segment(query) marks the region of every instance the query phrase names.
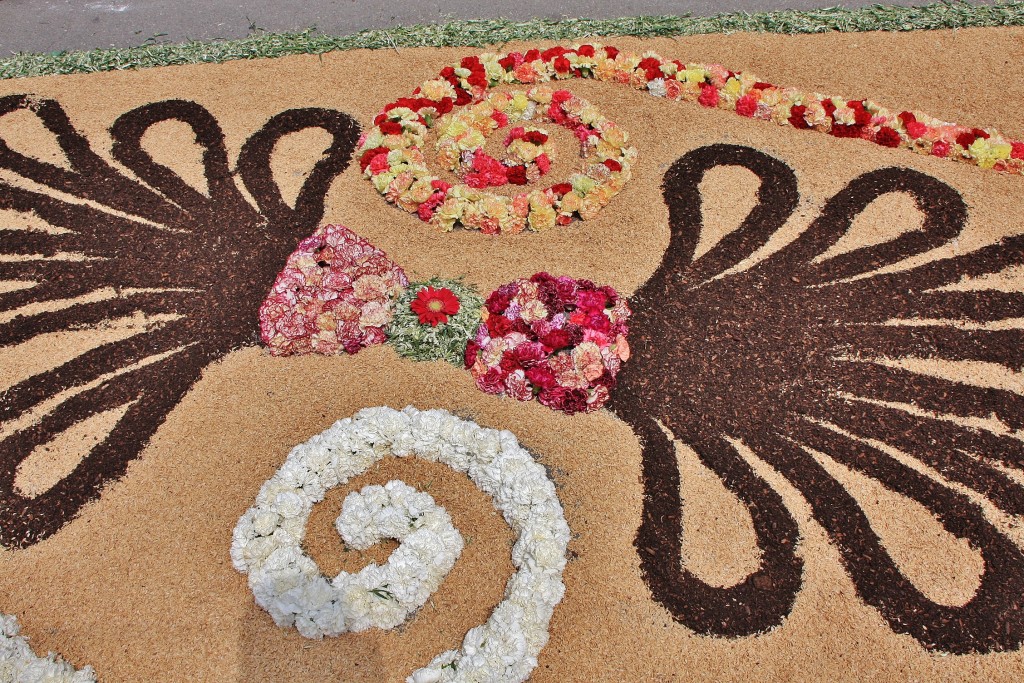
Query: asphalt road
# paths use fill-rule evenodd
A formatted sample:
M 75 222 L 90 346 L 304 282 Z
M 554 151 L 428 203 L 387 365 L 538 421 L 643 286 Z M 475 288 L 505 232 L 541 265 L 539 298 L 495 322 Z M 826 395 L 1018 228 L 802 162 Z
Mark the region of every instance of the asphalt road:
M 42 52 L 142 45 L 148 41 L 181 42 L 191 39 L 203 40 L 241 38 L 257 27 L 269 31 L 289 31 L 315 27 L 328 34 L 344 35 L 368 28 L 381 28 L 420 23 L 440 23 L 461 18 L 506 18 L 510 19 L 591 17 L 598 18 L 644 15 L 682 14 L 703 15 L 739 11 L 756 12 L 783 9 L 806 9 L 838 5 L 854 7 L 876 4 L 877 0 L 647 0 L 620 2 L 613 0 L 487 0 L 454 0 L 447 2 L 412 0 L 314 0 L 310 1 L 288 0 L 175 0 L 171 2 L 155 0 L 0 0 L 0 56 L 16 52 Z M 924 4 L 927 0 L 884 0 L 885 4 Z

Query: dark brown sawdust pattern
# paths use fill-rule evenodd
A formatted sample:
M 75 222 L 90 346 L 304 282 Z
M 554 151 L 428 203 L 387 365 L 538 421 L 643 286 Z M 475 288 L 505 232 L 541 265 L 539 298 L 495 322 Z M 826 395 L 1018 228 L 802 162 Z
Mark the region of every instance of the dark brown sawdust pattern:
M 89 261 L 35 259 L 0 263 L 0 279 L 32 280 L 36 286 L 0 295 L 0 310 L 11 311 L 24 305 L 79 296 L 100 288 L 137 289 L 142 292 L 14 318 L 0 327 L 0 345 L 12 345 L 39 335 L 136 313 L 181 315 L 151 332 L 102 345 L 54 369 L 29 378 L 6 390 L 0 403 L 0 420 L 16 419 L 52 396 L 99 381 L 67 399 L 40 421 L 0 441 L 0 542 L 9 547 L 24 547 L 49 537 L 72 519 L 109 481 L 119 478 L 209 363 L 240 347 L 258 343 L 257 309 L 282 265 L 299 240 L 314 230 L 323 213 L 325 195 L 333 178 L 347 167 L 360 127 L 347 115 L 333 110 L 309 108 L 285 111 L 273 117 L 245 143 L 238 160 L 238 174 L 259 208 L 252 207 L 241 194 L 228 165 L 223 132 L 211 113 L 196 103 L 177 100 L 148 104 L 122 115 L 112 126 L 113 156 L 151 187 L 124 175 L 95 154 L 56 101 L 16 95 L 0 98 L 0 116 L 24 109 L 33 112 L 58 141 L 72 170 L 20 155 L 0 140 L 0 166 L 46 187 L 123 212 L 128 218 L 0 181 L 0 208 L 35 213 L 50 224 L 70 231 L 58 234 L 13 230 L 0 233 L 3 254 L 23 255 L 79 252 Z M 131 406 L 113 430 L 59 483 L 35 498 L 23 496 L 14 488 L 18 465 L 35 449 L 78 422 L 126 403 Z M 303 185 L 294 209 L 283 202 L 269 166 L 275 143 L 289 133 L 315 127 L 327 131 L 334 140 Z M 142 136 L 155 124 L 173 120 L 189 125 L 201 147 L 209 197 L 195 190 L 168 168 L 156 162 L 142 149 Z
M 672 165 L 663 181 L 673 237 L 660 268 L 631 300 L 633 357 L 624 367 L 611 406 L 643 440 L 644 513 L 636 543 L 646 583 L 675 619 L 699 632 L 733 637 L 753 634 L 777 626 L 790 611 L 801 582 L 797 523 L 776 492 L 758 477 L 728 439 L 740 440 L 800 490 L 837 546 L 862 599 L 880 611 L 895 632 L 911 634 L 926 647 L 960 653 L 1016 649 L 1024 639 L 1024 553 L 988 521 L 978 505 L 863 441 L 868 438 L 896 445 L 953 480 L 985 494 L 998 508 L 1015 515 L 1024 510 L 1024 490 L 1004 473 L 972 456 L 984 455 L 1018 467 L 1024 462 L 1022 442 L 839 397 L 839 392 L 972 416 L 994 415 L 1015 429 L 1022 424 L 1021 397 L 1003 390 L 975 388 L 871 363 L 875 355 L 979 361 L 1020 351 L 1021 331 L 1004 333 L 882 326 L 889 319 L 960 317 L 989 321 L 1024 312 L 1024 296 L 971 291 L 971 307 L 957 307 L 964 294 L 928 291 L 970 275 L 997 272 L 1024 260 L 1024 237 L 1010 237 L 981 251 L 890 274 L 850 280 L 940 246 L 961 233 L 968 210 L 955 189 L 910 168 L 884 168 L 859 176 L 823 206 L 820 216 L 795 240 L 749 269 L 720 276 L 759 249 L 786 222 L 798 202 L 796 175 L 783 163 L 751 148 L 717 144 L 692 151 Z M 941 606 L 929 600 L 899 571 L 856 501 L 806 450 L 818 450 L 928 508 L 948 531 L 981 551 L 986 567 L 976 594 L 964 606 Z M 702 460 L 748 508 L 762 555 L 761 567 L 735 586 L 717 589 L 683 568 L 680 549 L 682 512 L 674 447 L 662 427 L 695 449 Z M 699 183 L 707 171 L 721 164 L 746 167 L 761 179 L 757 205 L 739 227 L 696 261 L 691 260 L 701 232 Z M 892 191 L 909 194 L 925 217 L 923 228 L 818 262 L 814 259 L 836 243 L 870 202 Z M 858 343 L 866 328 L 869 344 Z

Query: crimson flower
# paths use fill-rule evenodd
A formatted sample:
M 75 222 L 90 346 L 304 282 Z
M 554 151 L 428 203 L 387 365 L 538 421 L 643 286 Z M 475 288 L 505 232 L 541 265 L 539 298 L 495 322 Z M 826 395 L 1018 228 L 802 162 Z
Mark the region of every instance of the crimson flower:
M 436 289 L 430 286 L 426 286 L 419 291 L 416 298 L 410 304 L 411 310 L 417 314 L 421 324 L 429 324 L 434 327 L 448 322 L 448 317 L 455 315 L 459 312 L 460 308 L 459 300 L 450 289 L 444 288 Z

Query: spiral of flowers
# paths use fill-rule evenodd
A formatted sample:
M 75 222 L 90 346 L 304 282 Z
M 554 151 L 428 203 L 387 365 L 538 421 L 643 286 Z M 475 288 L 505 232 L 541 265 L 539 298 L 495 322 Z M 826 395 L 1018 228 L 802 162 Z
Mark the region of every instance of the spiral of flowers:
M 571 223 L 575 217 L 591 219 L 619 192 L 631 176 L 631 166 L 637 150 L 627 145 L 628 135 L 585 100 L 567 91 L 538 86 L 526 91 L 490 93 L 483 87 L 474 91 L 476 105 L 451 117 L 444 116 L 457 104 L 469 104 L 454 72 L 423 84 L 418 91 L 421 97 L 400 99 L 375 119 L 375 126 L 362 135 L 358 149 L 361 170 L 387 200 L 446 231 L 458 225 L 490 234 L 517 234 L 525 230 L 538 231 Z M 509 170 L 476 166 L 465 184 L 451 185 L 431 172 L 422 150 L 428 129 L 440 126 L 439 154 L 448 169 L 458 168 L 464 152 L 475 153 L 482 147 L 486 134 L 506 124 L 528 121 L 550 121 L 570 129 L 580 141 L 583 172 L 571 175 L 566 182 L 509 197 L 485 191 L 481 188 L 521 180 L 509 178 Z M 547 162 L 542 161 L 536 165 L 538 178 Z M 520 152 L 527 151 L 524 145 L 516 145 Z
M 33 652 L 26 638 L 20 634 L 19 625 L 15 616 L 0 614 L 0 681 L 20 682 L 77 683 L 96 683 L 96 677 L 92 667 L 86 666 L 78 670 L 59 656 L 51 652 L 44 657 L 40 657 Z
M 399 536 L 402 524 L 420 527 L 409 533 L 391 558 L 392 574 L 371 564 L 352 581 L 344 573 L 345 591 L 338 591 L 300 549 L 310 511 L 329 489 L 342 484 L 385 456 L 418 457 L 445 464 L 466 475 L 492 499 L 517 537 L 511 553 L 516 572 L 509 580 L 504 597 L 485 624 L 469 630 L 460 650 L 446 651 L 407 678 L 414 683 L 472 680 L 524 681 L 529 676 L 547 639 L 549 620 L 565 589 L 561 579 L 570 532 L 553 484 L 543 469 L 509 432 L 484 428 L 442 410 L 420 411 L 410 406 L 401 411 L 385 407 L 364 409 L 293 449 L 278 472 L 262 486 L 254 506 L 242 515 L 234 531 L 231 554 L 234 567 L 246 574 L 255 598 L 281 626 L 295 625 L 302 634 L 312 638 L 375 626 L 393 628 L 397 608 L 389 603 L 421 604 L 430 595 L 423 590 L 434 583 L 416 573 L 425 566 L 443 578 L 461 547 L 461 540 L 429 497 L 398 482 L 367 488 L 347 501 L 338 522 L 339 532 L 363 548 L 385 536 Z M 412 543 L 408 553 L 399 555 L 399 549 Z
M 522 223 L 519 214 L 524 208 L 522 199 L 512 219 L 492 196 L 462 185 L 450 186 L 428 171 L 421 149 L 426 131 L 453 108 L 485 101 L 493 87 L 507 85 L 532 85 L 575 78 L 587 78 L 624 84 L 660 97 L 691 102 L 798 129 L 811 129 L 837 137 L 864 139 L 886 147 L 899 148 L 1013 174 L 1024 174 L 1024 141 L 1012 139 L 994 129 L 970 127 L 944 121 L 919 111 L 891 110 L 871 100 L 830 96 L 772 84 L 750 73 L 732 71 L 718 64 L 683 63 L 648 52 L 640 55 L 597 44 L 571 46 L 465 57 L 458 65 L 445 67 L 438 77 L 422 84 L 412 95 L 387 104 L 361 139 L 358 151 L 362 170 L 388 200 L 447 230 L 457 223 L 491 232 L 510 232 L 548 227 L 551 210 L 565 222 L 603 205 L 614 191 L 601 181 L 589 188 L 572 183 L 572 193 L 559 194 L 549 189 L 528 194 L 528 213 L 543 207 L 543 219 Z M 602 193 L 581 210 L 594 190 Z M 615 142 L 625 135 L 615 127 Z

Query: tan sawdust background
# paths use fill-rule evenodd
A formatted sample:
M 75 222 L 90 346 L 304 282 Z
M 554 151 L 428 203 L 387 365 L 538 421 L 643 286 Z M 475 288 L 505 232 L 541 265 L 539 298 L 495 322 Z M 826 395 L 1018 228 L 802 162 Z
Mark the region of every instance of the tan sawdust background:
M 486 498 L 465 477 L 423 462 L 385 461 L 315 508 L 308 534 L 309 550 L 329 574 L 386 554 L 343 552 L 332 525 L 346 491 L 397 477 L 431 492 L 469 542 L 457 566 L 421 612 L 395 633 L 374 631 L 316 642 L 279 628 L 259 609 L 228 555 L 232 528 L 291 447 L 366 405 L 443 407 L 489 427 L 510 428 L 553 472 L 573 535 L 565 599 L 556 610 L 534 681 L 899 681 L 1020 680 L 1024 675 L 1024 653 L 947 657 L 926 652 L 912 637 L 893 634 L 875 610 L 860 603 L 833 547 L 796 490 L 749 454 L 745 454 L 793 510 L 803 535 L 804 586 L 785 624 L 767 635 L 737 640 L 697 637 L 655 604 L 640 577 L 632 541 L 640 520 L 639 443 L 625 424 L 607 411 L 569 418 L 541 406 L 483 395 L 467 373 L 444 364 L 403 361 L 386 345 L 349 357 L 270 358 L 261 348 L 238 351 L 211 367 L 168 419 L 126 475 L 57 535 L 26 550 L 0 552 L 0 612 L 17 614 L 37 650 L 58 650 L 76 664 L 93 664 L 102 681 L 399 681 L 488 618 L 511 572 L 509 531 Z M 633 180 L 596 220 L 541 234 L 497 239 L 463 231 L 444 236 L 384 202 L 352 165 L 332 186 L 324 220 L 345 224 L 384 250 L 414 277 L 463 275 L 486 293 L 500 283 L 541 270 L 590 278 L 630 293 L 655 270 L 668 240 L 667 210 L 661 198 L 660 180 L 670 164 L 687 151 L 716 141 L 753 146 L 785 161 L 798 173 L 802 204 L 768 251 L 806 227 L 827 200 L 862 172 L 897 164 L 916 168 L 957 188 L 970 206 L 970 225 L 953 248 L 960 254 L 1020 229 L 1024 180 L 857 141 L 839 140 L 655 98 L 612 84 L 573 81 L 567 85 L 627 129 L 640 153 Z M 1024 137 L 1024 29 L 981 29 L 900 34 L 738 35 L 649 40 L 605 39 L 626 51 L 651 50 L 686 61 L 718 62 L 778 84 L 877 101 Z M 211 111 L 226 131 L 230 159 L 269 116 L 296 106 L 340 108 L 367 126 L 380 107 L 475 49 L 350 52 L 247 62 L 0 82 L 0 94 L 31 92 L 58 99 L 98 152 L 109 157 L 108 126 L 122 113 L 147 102 L 176 98 L 196 100 Z M 934 601 L 956 605 L 970 599 L 982 568 L 980 554 L 948 534 L 923 508 L 828 460 L 826 467 L 856 496 L 902 570 Z M 757 549 L 746 511 L 683 444 L 678 449 L 685 501 L 683 547 L 688 568 L 713 585 L 732 585 L 758 565 Z M 127 319 L 96 330 L 47 335 L 15 348 L 0 348 L 0 390 L 103 341 L 126 336 L 146 322 Z M 702 183 L 707 228 L 699 252 L 738 224 L 752 204 L 758 181 L 747 170 L 718 169 Z M 860 216 L 838 252 L 920 225 L 921 216 L 907 198 L 886 197 Z M 41 491 L 75 465 L 79 444 L 103 429 L 103 415 L 79 434 L 26 463 L 18 477 L 22 491 Z M 325 135 L 309 132 L 290 136 L 276 149 L 274 173 L 290 199 L 325 145 Z M 145 136 L 146 149 L 201 187 L 198 153 L 183 125 L 162 123 Z M 0 134 L 15 148 L 56 163 L 60 151 L 30 116 L 0 119 Z M 949 363 L 923 370 L 1022 392 L 1021 376 L 995 365 Z M 996 523 L 1024 547 L 1020 521 L 1003 517 Z M 5 227 L 38 223 L 0 211 Z M 1019 277 L 1003 278 L 1005 288 L 1021 289 Z

